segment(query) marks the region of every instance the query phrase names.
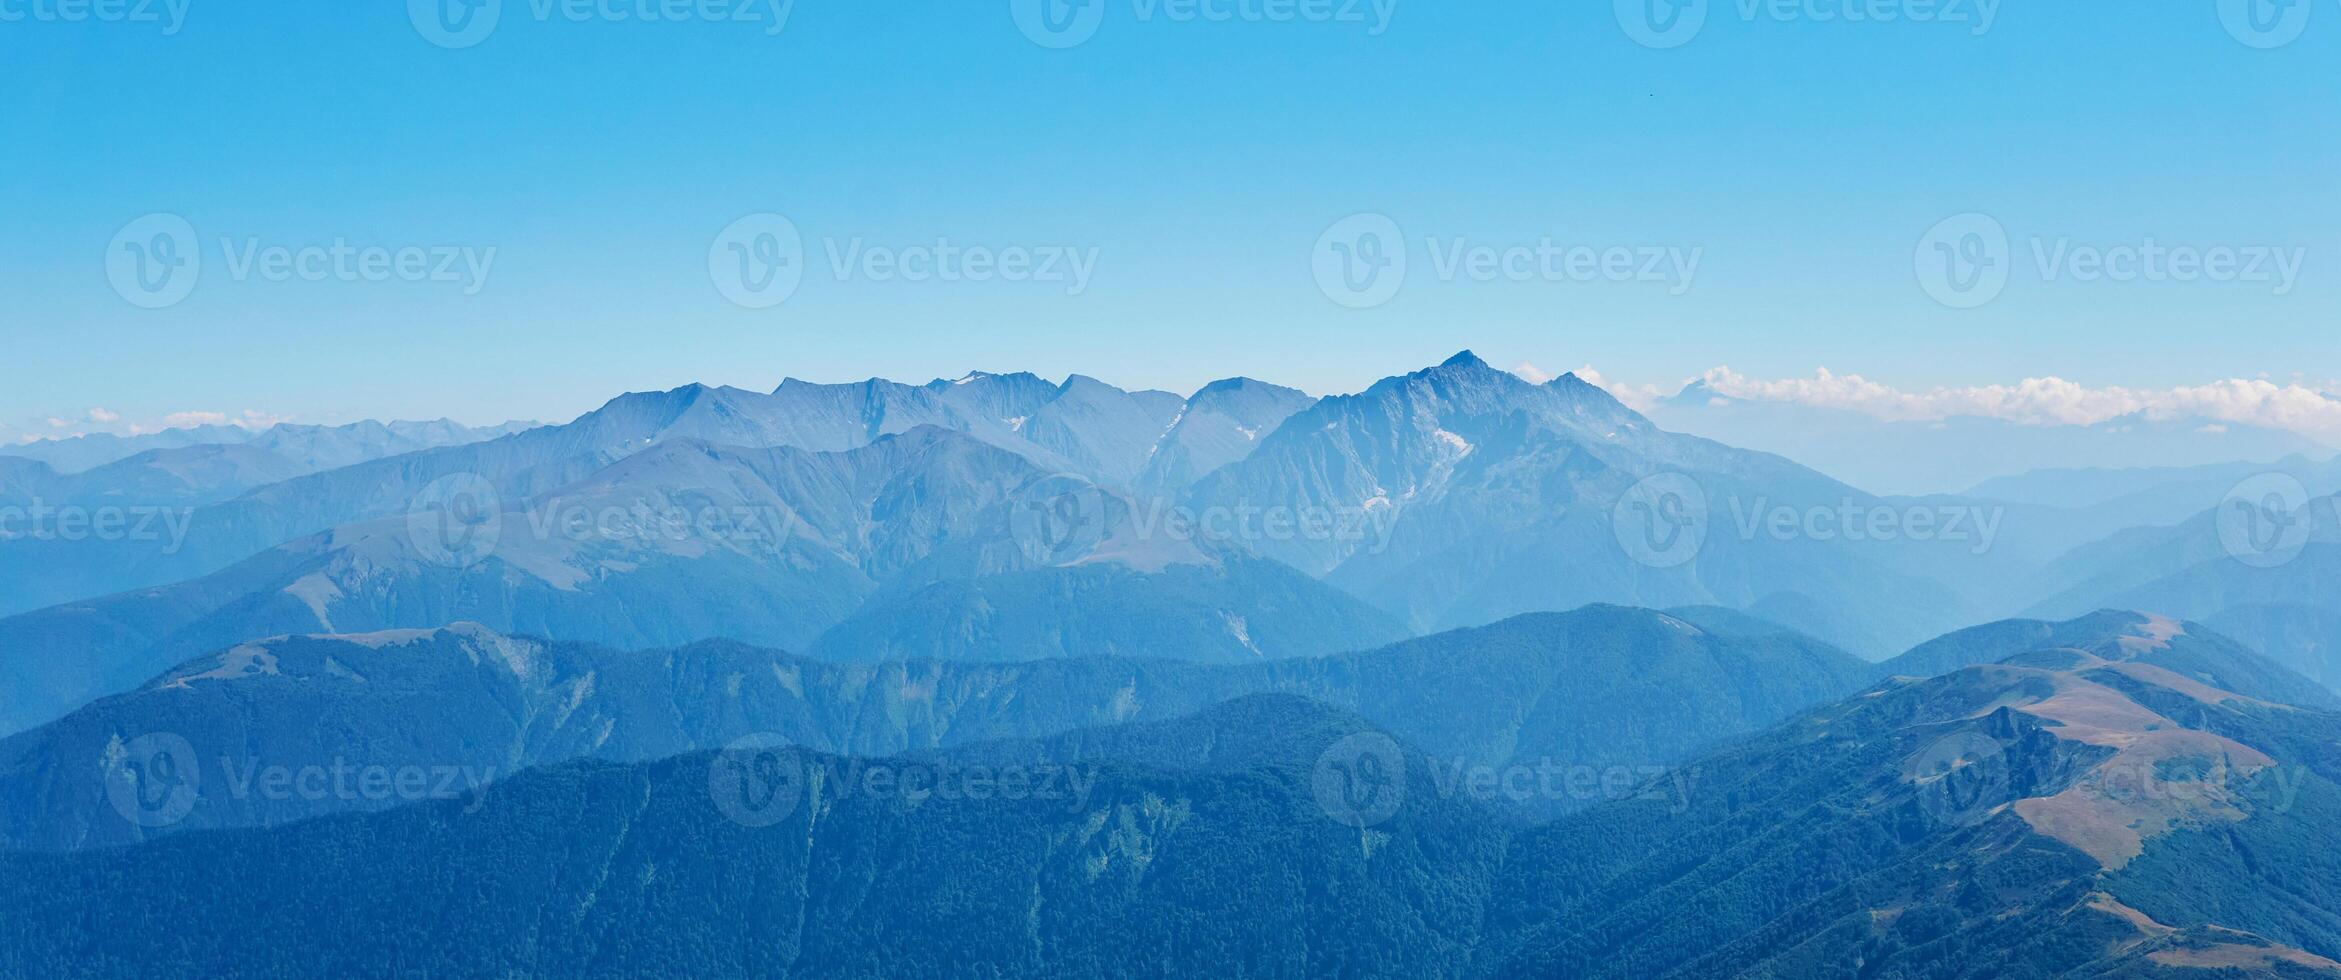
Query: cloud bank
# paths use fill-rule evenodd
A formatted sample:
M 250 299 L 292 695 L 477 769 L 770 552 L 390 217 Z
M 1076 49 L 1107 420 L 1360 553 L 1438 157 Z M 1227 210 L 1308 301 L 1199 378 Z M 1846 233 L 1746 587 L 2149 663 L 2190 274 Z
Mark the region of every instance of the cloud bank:
M 215 426 L 232 426 L 255 432 L 264 430 L 280 423 L 294 421 L 294 417 L 256 410 L 245 410 L 236 414 L 217 411 L 183 411 L 169 413 L 159 418 L 126 422 L 121 413 L 101 407 L 93 407 L 80 418 L 49 416 L 32 420 L 37 427 L 45 427 L 46 431 L 18 435 L 7 423 L 0 423 L 0 445 L 11 442 L 22 444 L 96 434 L 131 436 L 148 435 L 168 430 Z
M 2246 425 L 2291 431 L 2332 444 L 2341 444 L 2341 399 L 2326 391 L 2297 382 L 2280 385 L 2265 379 L 2228 379 L 2164 389 L 2091 387 L 2056 377 L 2029 378 L 2014 384 L 1934 388 L 1924 391 L 1906 391 L 1852 374 L 1836 374 L 1823 367 L 1813 377 L 1766 380 L 1749 377 L 1719 366 L 1695 379 L 1719 395 L 1742 400 L 1793 404 L 1857 412 L 1885 421 L 1929 421 L 1957 417 L 1978 417 L 2029 425 L 2094 425 L 2133 415 L 2155 421 L 2200 420 L 2215 424 Z

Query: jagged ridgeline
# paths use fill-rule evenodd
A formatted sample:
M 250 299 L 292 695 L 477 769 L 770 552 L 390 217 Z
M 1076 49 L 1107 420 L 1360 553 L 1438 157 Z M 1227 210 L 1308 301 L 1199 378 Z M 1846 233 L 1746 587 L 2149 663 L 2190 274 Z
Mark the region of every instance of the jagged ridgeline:
M 40 447 L 43 458 L 0 457 L 0 499 L 145 508 L 161 530 L 94 541 L 0 540 L 0 909 L 0 976 L 290 975 L 1137 976 L 1229 970 L 1253 977 L 2302 976 L 2341 972 L 2341 867 L 2319 844 L 2341 821 L 2341 702 L 2329 687 L 2341 608 L 2328 596 L 2341 470 L 2294 462 L 2269 475 L 2314 492 L 2221 500 L 2223 471 L 2076 472 L 1991 482 L 1985 495 L 1882 499 L 1787 460 L 1665 430 L 1579 377 L 1530 382 L 1469 355 L 1328 399 L 1240 378 L 1186 396 L 987 372 L 922 385 L 785 383 L 769 394 L 703 386 L 623 396 L 567 424 L 473 431 L 446 424 L 205 431 Z
M 1119 389 L 1082 376 L 1053 384 L 1026 374 L 981 374 L 923 385 L 785 383 L 770 394 L 700 386 L 620 397 L 572 422 L 508 432 L 427 432 L 427 448 L 393 440 L 304 450 L 293 470 L 326 466 L 167 512 L 169 533 L 83 543 L 0 539 L 0 655 L 16 681 L 0 692 L 0 733 L 36 726 L 200 655 L 273 636 L 431 628 L 472 621 L 502 632 L 639 650 L 723 638 L 839 659 L 1023 660 L 1112 655 L 1234 663 L 1333 653 L 1589 603 L 1721 607 L 1754 613 L 1872 658 L 1983 617 L 1991 570 L 2051 546 L 2071 522 L 2022 512 L 1993 527 L 2013 544 L 1977 552 L 1967 541 L 1859 541 L 1775 535 L 1761 522 L 1775 512 L 1884 503 L 1787 460 L 1666 431 L 1573 375 L 1533 384 L 1467 354 L 1349 395 L 1321 399 L 1243 378 L 1212 384 L 1189 396 Z M 1666 525 L 1681 554 L 1650 555 L 1635 506 L 1650 480 L 1683 482 L 1699 505 L 1700 534 Z

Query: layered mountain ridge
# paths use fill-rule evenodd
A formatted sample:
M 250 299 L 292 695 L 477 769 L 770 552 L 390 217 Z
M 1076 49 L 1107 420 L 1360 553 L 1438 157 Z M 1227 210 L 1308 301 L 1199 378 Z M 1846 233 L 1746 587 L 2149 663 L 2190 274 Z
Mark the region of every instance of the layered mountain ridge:
M 1574 374 L 1532 384 L 1465 351 L 1441 364 L 1323 400 L 1245 378 L 1212 383 L 1186 399 L 1073 378 L 977 372 L 921 385 L 785 381 L 769 393 L 700 385 L 624 395 L 573 421 L 296 476 L 190 509 L 170 540 L 0 541 L 0 579 L 26 583 L 6 595 L 86 594 L 0 620 L 0 660 L 24 666 L 24 681 L 0 695 L 0 732 L 39 724 L 199 654 L 274 635 L 437 627 L 460 619 L 555 640 L 641 649 L 724 637 L 846 660 L 1022 660 L 1102 654 L 1225 662 L 1318 655 L 1586 604 L 1721 607 L 1781 623 L 1871 658 L 1995 614 L 2006 596 L 2079 533 L 2063 510 L 1953 498 L 1876 498 L 1787 460 L 1668 432 Z M 2322 623 L 2294 592 L 2254 597 L 2266 626 L 2231 618 L 2258 645 Z M 2101 607 L 2170 609 L 2199 621 L 2224 612 L 2150 593 L 2107 593 L 2058 617 Z M 0 494 L 23 473 L 0 465 Z
M 2187 673 L 2158 662 L 2193 632 L 2184 623 L 2111 617 L 2055 626 L 2066 643 L 1929 678 L 1894 678 L 1690 758 L 1552 823 L 1524 824 L 1512 799 L 1355 713 L 1285 693 L 1240 695 L 1196 711 L 877 757 L 843 757 L 781 740 L 634 764 L 572 761 L 417 805 L 67 854 L 0 854 L 0 906 L 23 910 L 0 925 L 0 972 L 37 973 L 71 962 L 85 975 L 264 973 L 299 968 L 372 976 L 390 961 L 435 972 L 638 972 L 810 976 L 972 967 L 1000 976 L 1051 976 L 1237 956 L 1256 976 L 1765 976 L 1865 972 L 1874 976 L 2291 977 L 2341 973 L 2341 925 L 2316 900 L 2341 883 L 2341 864 L 2313 843 L 2341 814 L 2341 714 L 2208 684 L 2203 676 L 2251 687 L 2263 666 L 2208 636 Z M 270 647 L 279 673 L 196 663 L 157 690 L 287 683 L 301 657 L 353 689 L 372 682 L 345 640 Z M 490 674 L 551 671 L 546 651 L 458 630 Z M 276 938 L 256 944 L 196 925 L 225 915 Z M 1640 614 L 1654 628 L 1707 632 L 1676 616 Z M 368 639 L 376 647 L 449 641 L 445 634 Z M 424 928 L 441 937 L 424 951 L 397 943 Z M 1732 632 L 1762 634 L 1750 621 L 1708 614 Z
M 268 638 L 197 658 L 0 746 L 0 848 L 77 849 L 196 829 L 273 824 L 382 803 L 355 798 L 261 800 L 234 790 L 240 762 L 287 767 L 446 767 L 501 778 L 519 770 L 588 757 L 634 763 L 712 748 L 760 731 L 808 748 L 853 755 L 890 755 L 997 739 L 1051 736 L 1087 726 L 1176 718 L 1254 694 L 1282 693 L 1338 705 L 1403 734 L 1410 743 L 1457 764 L 1645 768 L 1673 761 L 1715 739 L 1754 729 L 1867 684 L 1871 667 L 1823 643 L 1785 631 L 1716 633 L 1670 613 L 1595 606 L 1333 656 L 1226 665 L 1101 656 L 1004 664 L 930 660 L 845 664 L 722 641 L 634 653 L 504 635 L 475 625 L 363 635 Z M 164 827 L 125 821 L 106 802 L 126 742 L 157 731 L 183 739 L 204 770 L 192 808 Z M 1588 800 L 1548 800 L 1543 813 L 1586 805 Z

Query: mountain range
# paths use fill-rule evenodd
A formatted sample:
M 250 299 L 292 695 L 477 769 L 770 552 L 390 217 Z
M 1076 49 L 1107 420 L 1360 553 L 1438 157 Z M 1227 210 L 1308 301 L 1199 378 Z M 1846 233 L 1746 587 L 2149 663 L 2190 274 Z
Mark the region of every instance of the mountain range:
M 1963 625 L 2034 607 L 2049 590 L 2088 581 L 2067 568 L 2125 535 L 2129 515 L 1975 497 L 1875 498 L 1785 459 L 1668 432 L 1574 375 L 1534 385 L 1464 352 L 1442 364 L 1329 399 L 1238 378 L 1186 397 L 982 371 L 924 385 L 783 383 L 770 394 L 701 386 L 622 396 L 575 421 L 358 462 L 246 489 L 161 522 L 172 533 L 101 540 L 0 539 L 0 578 L 19 610 L 0 621 L 0 657 L 26 679 L 0 697 L 0 733 L 37 725 L 203 653 L 277 635 L 435 628 L 458 620 L 554 640 L 641 649 L 723 637 L 839 659 L 1023 660 L 1104 654 L 1225 662 L 1325 654 L 1592 603 L 1740 609 L 1875 659 Z M 2055 612 L 2171 606 L 2105 589 Z
M 36 724 L 95 696 L 132 685 L 192 656 L 271 636 L 324 632 L 366 632 L 474 621 L 507 631 L 635 648 L 726 638 L 855 658 L 946 656 L 996 660 L 1106 653 L 1241 661 L 1357 649 L 1408 635 L 1396 622 L 1326 584 L 1266 561 L 1138 535 L 1125 507 L 1111 526 L 1132 549 L 1111 562 L 1036 554 L 1011 513 L 1049 479 L 1023 457 L 930 425 L 843 452 L 722 448 L 687 440 L 664 441 L 520 509 L 497 512 L 463 533 L 493 545 L 476 556 L 446 550 L 436 510 L 419 533 L 413 515 L 377 518 L 302 537 L 200 579 L 0 619 L 0 655 L 28 682 L 0 695 L 0 731 Z
M 1716 623 L 1718 613 L 1592 607 L 1565 614 L 1542 614 L 1339 656 L 1222 665 L 1105 656 L 1008 664 L 928 660 L 844 665 L 721 640 L 636 653 L 505 636 L 475 625 L 386 634 L 268 639 L 194 659 L 139 686 L 0 744 L 0 848 L 73 849 L 134 841 L 158 832 L 264 825 L 391 802 L 333 796 L 271 800 L 240 790 L 234 773 L 257 765 L 316 771 L 340 763 L 396 769 L 450 769 L 489 778 L 580 758 L 636 763 L 717 747 L 761 731 L 817 751 L 882 756 L 997 739 L 1048 736 L 1092 725 L 1175 718 L 1254 694 L 1285 693 L 1352 710 L 1444 758 L 1485 766 L 1552 764 L 1640 771 L 1859 688 L 1876 669 L 1821 642 L 1766 624 Z M 127 741 L 155 731 L 186 741 L 203 771 L 193 807 L 163 828 L 125 821 L 105 804 Z
M 2322 976 L 2337 971 L 2336 918 L 2323 900 L 2341 867 L 2305 845 L 2339 817 L 2330 697 L 2303 706 L 2282 699 L 2303 686 L 2257 656 L 2215 641 L 2194 654 L 2172 647 L 2196 628 L 2155 618 L 2112 633 L 2053 630 L 2045 648 L 1927 679 L 1899 678 L 1699 761 L 1703 791 L 1683 814 L 1637 801 L 1564 819 L 1532 832 L 1514 851 L 1572 855 L 1518 881 L 1516 938 L 1496 951 L 1496 975 L 1813 975 L 1854 965 L 1880 976 L 2169 976 L 2222 968 L 2250 976 Z
M 279 423 L 260 429 L 221 425 L 201 425 L 128 436 L 99 433 L 60 439 L 39 440 L 0 447 L 0 457 L 36 461 L 58 475 L 76 475 L 134 458 L 146 457 L 165 470 L 175 465 L 185 451 L 232 446 L 249 448 L 254 465 L 306 473 L 338 468 L 369 460 L 434 448 L 489 440 L 535 427 L 538 423 L 517 421 L 477 428 L 443 419 L 434 421 L 364 421 L 336 426 Z
M 1747 976 L 1856 972 L 1879 976 L 2312 976 L 2341 972 L 2341 926 L 2325 902 L 2341 879 L 2316 830 L 2341 818 L 2340 719 L 2327 704 L 2287 704 L 2271 664 L 2215 641 L 2199 655 L 2170 652 L 2194 627 L 2155 618 L 2062 634 L 2057 645 L 1927 679 L 1892 678 L 1623 786 L 1615 798 L 1548 822 L 1526 822 L 1498 779 L 1470 776 L 1350 712 L 1282 693 L 1238 697 L 1192 714 L 869 759 L 764 741 L 633 764 L 586 759 L 528 771 L 475 794 L 275 826 L 186 834 L 123 848 L 0 856 L 0 972 L 23 975 L 506 973 L 840 976 L 919 970 L 1010 976 L 1111 975 L 1234 961 L 1250 976 Z
M 2022 478 L 2037 471 L 2212 467 L 2248 460 L 2260 465 L 2294 456 L 2330 460 L 2336 448 L 2287 430 L 2202 417 L 2164 418 L 2133 414 L 2091 423 L 2028 423 L 1965 414 L 1938 419 L 1888 421 L 1854 409 L 1729 396 L 1702 379 L 1649 405 L 1649 416 L 1670 428 L 1795 458 L 1861 488 L 1885 495 L 1925 495 L 1960 492 L 1983 496 L 1991 481 Z
M 497 430 L 371 425 L 45 446 L 54 461 L 0 455 L 0 897 L 0 975 L 1161 975 L 1212 966 L 1258 976 L 2302 976 L 2341 973 L 2341 867 L 2318 844 L 2341 813 L 2341 470 L 2315 459 L 2025 471 L 1926 496 L 1879 496 L 1794 460 L 1669 430 L 1575 375 L 1533 383 L 1469 354 L 1325 399 L 1245 378 L 1182 395 L 984 371 L 924 384 L 785 382 L 769 393 L 700 385 L 623 395 L 568 423 Z M 154 516 L 148 533 L 57 520 L 67 508 Z

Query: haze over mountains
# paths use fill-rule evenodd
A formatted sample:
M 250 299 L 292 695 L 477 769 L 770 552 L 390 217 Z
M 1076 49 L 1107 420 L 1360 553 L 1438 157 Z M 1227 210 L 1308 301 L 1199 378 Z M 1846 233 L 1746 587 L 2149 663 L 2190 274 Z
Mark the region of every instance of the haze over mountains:
M 337 426 L 279 423 L 258 430 L 226 425 L 201 425 L 130 436 L 101 433 L 21 443 L 0 448 L 0 456 L 38 461 L 60 474 L 73 475 L 138 456 L 150 456 L 162 466 L 177 458 L 176 451 L 206 447 L 240 446 L 255 450 L 293 470 L 313 472 L 418 450 L 488 440 L 534 427 L 538 423 L 517 421 L 478 429 L 443 419 L 429 422 L 360 422 Z
M 723 641 L 637 653 L 500 635 L 469 623 L 440 630 L 259 641 L 180 664 L 133 691 L 98 701 L 61 720 L 0 742 L 0 849 L 75 850 L 186 830 L 261 825 L 393 802 L 343 797 L 267 799 L 238 786 L 234 762 L 265 746 L 265 764 L 299 769 L 334 764 L 452 767 L 482 784 L 523 769 L 588 757 L 632 763 L 716 748 L 761 731 L 819 751 L 882 756 L 997 739 L 1047 736 L 1093 725 L 1179 718 L 1251 694 L 1284 693 L 1342 707 L 1405 735 L 1411 744 L 1481 766 L 1550 760 L 1597 768 L 1663 766 L 1717 739 L 1754 729 L 1867 684 L 1875 668 L 1823 643 L 1769 626 L 1719 632 L 1692 624 L 1711 615 L 1594 606 L 1567 614 L 1542 614 L 1338 656 L 1222 665 L 1111 656 L 1005 664 L 933 660 L 846 665 Z M 105 803 L 109 772 L 80 763 L 108 756 L 110 740 L 142 727 L 186 738 L 204 768 L 198 802 L 166 828 L 121 822 Z
M 501 431 L 366 426 L 157 447 L 74 471 L 0 456 L 0 516 L 79 508 L 153 514 L 153 533 L 22 522 L 0 533 L 0 891 L 0 975 L 355 973 L 866 975 L 979 967 L 1002 976 L 1115 975 L 1239 959 L 1254 976 L 2175 976 L 2215 967 L 2263 977 L 2341 973 L 2341 867 L 2314 854 L 2341 813 L 2341 468 L 2317 460 L 2027 472 L 1928 497 L 1880 497 L 1788 458 L 1670 431 L 1573 374 L 1534 384 L 1469 354 L 1324 399 L 1246 378 L 1179 395 L 984 371 L 925 384 L 785 382 L 769 394 L 701 385 L 622 395 L 569 423 Z M 178 938 L 223 914 L 289 942 Z
M 1636 0 L 1494 4 L 1371 0 L 1008 0 L 921 4 L 752 0 L 0 0 L 1 205 L 0 514 L 0 980 L 2341 980 L 2341 193 L 2341 0 L 2216 0 L 2131 6 L 1955 0 Z
M 2173 473 L 2156 501 L 1874 497 L 1785 459 L 1668 432 L 1573 374 L 1535 385 L 1467 353 L 1352 395 L 1318 399 L 1249 379 L 1213 383 L 1190 397 L 1122 390 L 1082 376 L 1053 384 L 1030 375 L 977 373 L 921 385 L 784 383 L 770 394 L 701 386 L 622 396 L 572 422 L 495 436 L 444 429 L 277 430 L 258 444 L 160 451 L 187 456 L 263 449 L 295 471 L 354 457 L 350 464 L 246 487 L 248 468 L 181 469 L 186 509 L 162 512 L 152 532 L 69 541 L 41 533 L 0 538 L 0 581 L 15 615 L 0 620 L 0 655 L 26 678 L 0 697 L 0 732 L 23 729 L 205 653 L 273 635 L 431 628 L 468 620 L 502 631 L 633 649 L 726 638 L 843 659 L 1009 660 L 1108 655 L 1229 661 L 1319 655 L 1589 603 L 1742 609 L 1876 659 L 1953 628 L 2026 609 L 2091 578 L 2063 570 L 2138 518 L 2191 510 L 2213 474 Z M 2150 603 L 2102 588 L 2059 608 L 2058 615 Z M 134 486 L 154 469 L 137 457 L 81 476 Z M 448 443 L 381 458 L 384 436 Z
M 1639 802 L 1595 811 L 1534 831 L 1515 852 L 1583 855 L 1526 875 L 1510 893 L 1533 910 L 1519 917 L 1526 939 L 1501 953 L 1504 975 L 1815 975 L 1857 960 L 1887 975 L 1996 976 L 2014 975 L 2159 976 L 2223 967 L 2251 976 L 2324 975 L 2336 970 L 2332 911 L 2319 901 L 2340 868 L 2306 843 L 2338 818 L 2330 696 L 2299 706 L 2253 680 L 2282 672 L 2215 642 L 2197 654 L 2171 650 L 2195 628 L 2156 619 L 2109 632 L 2064 632 L 2058 645 L 1928 679 L 1898 679 L 1702 760 L 1704 792 L 1682 817 Z
M 1437 367 L 1380 383 L 1360 395 L 1328 398 L 1291 420 L 1249 457 L 1203 478 L 1191 493 L 1199 505 L 1232 509 L 1254 501 L 1286 502 L 1305 511 L 1390 516 L 1388 543 L 1330 537 L 1264 541 L 1257 550 L 1353 591 L 1425 630 L 1467 625 L 1528 611 L 1606 601 L 1652 606 L 1708 604 L 1755 610 L 1855 649 L 1895 649 L 1971 616 L 1977 599 L 1934 577 L 1930 563 L 1963 561 L 1954 548 L 1919 542 L 1873 548 L 1810 534 L 1780 539 L 1747 522 L 1768 520 L 1771 511 L 1875 504 L 1875 499 L 1786 460 L 1663 431 L 1600 390 L 1570 374 L 1536 386 L 1465 353 Z M 1696 562 L 1633 552 L 1632 534 L 1666 531 L 1646 523 L 1622 528 L 1617 518 L 1653 480 L 1695 487 L 1705 531 Z M 1821 606 L 1862 612 L 1844 617 L 1815 610 Z
M 11 523 L 0 533 L 0 614 L 176 579 L 185 566 L 173 561 L 187 549 L 189 534 L 214 531 L 216 522 L 195 520 L 195 508 L 217 505 L 302 476 L 435 448 L 471 445 L 534 428 L 534 422 L 475 429 L 444 420 L 436 422 L 363 422 L 336 427 L 281 424 L 257 432 L 224 425 L 172 430 L 134 437 L 94 435 L 0 447 L 0 507 L 10 508 Z M 103 522 L 118 522 L 118 528 L 106 534 Z
M 2337 448 L 2291 431 L 2203 417 L 2159 418 L 2136 414 L 2088 424 L 2033 424 L 1973 416 L 1890 422 L 1850 409 L 1726 396 L 1701 380 L 1649 405 L 1649 416 L 1667 427 L 1794 458 L 1867 490 L 1887 495 L 1965 492 L 1989 496 L 1979 483 L 2052 469 L 2210 466 L 2245 461 L 2265 464 L 2296 455 L 2330 460 Z
M 2170 527 L 2141 528 L 2076 551 L 2044 571 L 2044 581 L 2071 584 L 2043 598 L 2032 611 L 2052 618 L 2092 604 L 2156 609 L 2209 622 L 2304 674 L 2327 684 L 2341 683 L 2341 600 L 2331 586 L 2341 574 L 2341 497 L 2303 495 L 2300 483 L 2277 483 L 2285 489 L 2272 498 L 2249 493 Z
M 2318 832 L 2341 818 L 2340 714 L 2283 700 L 2280 669 L 2213 640 L 2189 653 L 2172 647 L 2194 628 L 2162 619 L 2060 626 L 2061 643 L 1928 679 L 1895 678 L 1619 787 L 1599 803 L 1545 824 L 1523 822 L 1514 798 L 1404 734 L 1392 739 L 1355 714 L 1287 694 L 1239 696 L 1182 718 L 1128 722 L 868 760 L 782 743 L 626 765 L 590 760 L 532 770 L 486 788 L 390 810 L 70 853 L 0 855 L 0 906 L 23 911 L 0 925 L 0 970 L 32 974 L 70 964 L 85 975 L 377 972 L 390 959 L 429 972 L 777 974 L 811 976 L 977 967 L 1003 977 L 1117 972 L 1116 963 L 1244 961 L 1256 976 L 1807 976 L 1862 962 L 1887 975 L 2010 976 L 2328 975 L 2341 969 L 2341 927 L 2317 900 L 2341 882 Z M 390 642 L 454 643 L 491 655 L 503 641 L 475 633 Z M 223 915 L 277 938 L 254 944 L 203 925 Z M 545 651 L 508 649 L 494 659 L 533 670 Z M 199 680 L 201 684 L 284 683 L 286 674 Z M 1360 795 L 1353 765 L 1386 765 Z

